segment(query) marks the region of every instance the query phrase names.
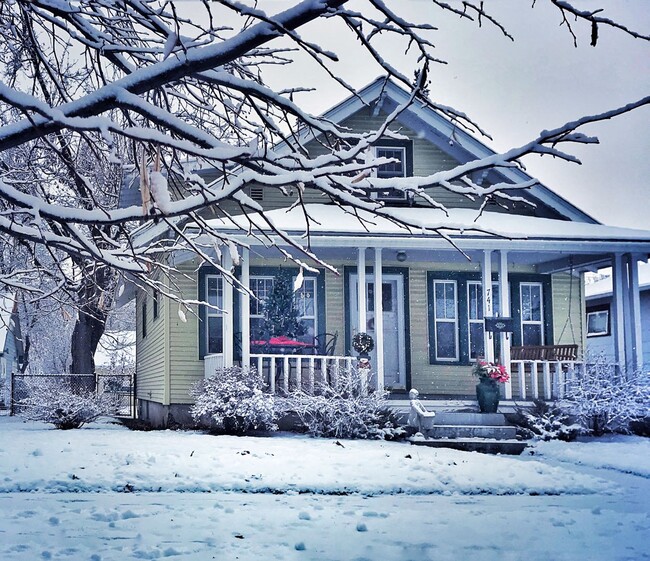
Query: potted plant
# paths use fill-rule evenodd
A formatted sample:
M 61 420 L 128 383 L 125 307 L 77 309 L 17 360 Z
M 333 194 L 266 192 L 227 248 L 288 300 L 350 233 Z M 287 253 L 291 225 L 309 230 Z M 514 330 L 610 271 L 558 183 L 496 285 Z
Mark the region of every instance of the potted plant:
M 498 384 L 507 382 L 509 379 L 509 375 L 504 365 L 481 360 L 477 360 L 472 370 L 472 374 L 480 379 L 476 387 L 476 392 L 480 410 L 483 413 L 496 413 L 499 402 L 500 392 Z

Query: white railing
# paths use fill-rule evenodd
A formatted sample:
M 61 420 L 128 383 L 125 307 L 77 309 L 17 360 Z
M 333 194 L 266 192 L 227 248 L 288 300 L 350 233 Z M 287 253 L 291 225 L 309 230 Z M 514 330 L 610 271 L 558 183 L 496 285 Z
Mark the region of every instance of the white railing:
M 516 398 L 524 400 L 542 398 L 548 400 L 564 397 L 564 393 L 567 382 L 574 374 L 585 369 L 585 363 L 581 361 L 569 360 L 552 361 L 538 360 L 511 360 L 511 374 L 513 378 L 513 398 L 515 393 L 514 381 L 516 376 L 518 384 L 518 394 Z
M 317 382 L 325 384 L 332 384 L 341 373 L 352 369 L 356 360 L 349 356 L 305 355 L 251 354 L 250 365 L 261 372 L 268 385 L 269 393 L 274 394 L 279 392 L 284 393 L 298 389 L 311 393 L 314 389 Z
M 204 356 L 204 377 L 208 378 L 215 375 L 218 369 L 223 368 L 224 364 L 224 359 L 223 354 L 210 354 Z

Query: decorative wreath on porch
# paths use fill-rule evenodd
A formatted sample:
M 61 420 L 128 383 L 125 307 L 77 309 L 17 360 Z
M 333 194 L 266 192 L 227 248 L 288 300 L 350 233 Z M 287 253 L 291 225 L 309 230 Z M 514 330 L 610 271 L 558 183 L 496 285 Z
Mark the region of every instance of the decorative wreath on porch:
M 368 334 L 364 332 L 360 332 L 355 334 L 352 340 L 352 345 L 355 351 L 359 353 L 368 353 L 372 351 L 374 347 L 374 341 L 372 337 Z

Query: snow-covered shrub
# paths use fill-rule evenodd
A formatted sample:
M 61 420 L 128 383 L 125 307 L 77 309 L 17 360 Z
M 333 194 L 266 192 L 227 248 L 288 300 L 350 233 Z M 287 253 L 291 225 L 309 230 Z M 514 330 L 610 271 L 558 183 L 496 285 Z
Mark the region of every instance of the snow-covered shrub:
M 97 393 L 87 390 L 74 389 L 60 379 L 50 380 L 39 379 L 39 383 L 29 386 L 29 395 L 18 402 L 18 411 L 20 415 L 30 420 L 40 421 L 52 424 L 57 428 L 65 430 L 79 428 L 85 424 L 89 423 L 104 415 L 109 415 L 114 411 L 116 406 L 115 397 L 106 393 Z
M 274 397 L 263 392 L 264 384 L 262 377 L 255 368 L 234 367 L 217 369 L 215 376 L 200 381 L 193 385 L 189 393 L 195 400 L 190 411 L 193 418 L 197 423 L 217 432 L 228 434 L 242 434 L 250 430 L 276 430 L 275 417 Z
M 509 417 L 510 421 L 517 426 L 524 437 L 541 439 L 545 441 L 558 439 L 565 441 L 573 441 L 582 431 L 582 426 L 572 421 L 570 415 L 555 402 L 549 403 L 540 399 L 535 399 L 533 408 L 518 408 L 515 414 Z
M 584 374 L 577 372 L 567 381 L 565 396 L 560 406 L 579 421 L 593 435 L 601 435 L 607 432 L 628 430 L 630 422 L 644 417 L 650 409 L 650 377 L 647 372 L 618 372 L 614 365 L 601 361 L 588 365 Z
M 277 402 L 282 412 L 294 412 L 306 430 L 313 436 L 318 436 L 353 439 L 358 438 L 397 439 L 406 433 L 400 428 L 396 418 L 388 409 L 386 399 L 388 392 L 382 391 L 367 390 L 358 371 L 340 372 L 331 385 L 317 383 L 313 396 L 300 390 Z

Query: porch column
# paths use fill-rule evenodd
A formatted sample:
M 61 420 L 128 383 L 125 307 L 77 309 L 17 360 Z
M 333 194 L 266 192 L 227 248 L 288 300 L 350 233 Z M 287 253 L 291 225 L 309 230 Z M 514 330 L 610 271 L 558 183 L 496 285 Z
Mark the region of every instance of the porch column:
M 507 250 L 499 250 L 499 267 L 498 271 L 499 291 L 499 307 L 501 316 L 506 317 L 511 317 L 509 288 L 508 279 Z M 505 384 L 505 399 L 512 399 L 512 372 L 510 372 L 511 366 L 511 355 L 510 350 L 512 333 L 499 333 L 501 354 L 500 358 L 501 364 L 505 365 L 511 376 L 509 380 Z
M 491 271 L 492 267 L 492 261 L 491 250 L 484 250 L 482 266 L 482 282 L 483 304 L 483 313 L 484 317 L 493 317 L 493 297 Z M 485 360 L 489 362 L 494 362 L 494 356 L 493 333 L 484 330 L 484 336 Z
M 240 314 L 241 336 L 242 367 L 250 366 L 250 293 L 246 290 L 241 291 L 241 305 Z M 245 289 L 250 289 L 250 253 L 248 248 L 242 249 L 241 272 L 241 281 Z
M 234 359 L 233 344 L 234 331 L 233 318 L 233 287 L 232 280 L 229 280 L 224 277 L 223 282 L 223 363 L 224 367 L 229 367 L 233 366 Z M 232 258 L 228 250 L 223 253 L 223 267 L 225 271 L 231 271 L 232 267 Z
M 375 370 L 377 374 L 377 390 L 383 390 L 384 386 L 384 350 L 383 309 L 383 282 L 382 259 L 382 248 L 375 248 L 374 277 L 374 317 L 375 337 L 376 359 Z
M 367 327 L 367 316 L 366 312 L 367 308 L 366 279 L 366 261 L 365 254 L 366 248 L 358 248 L 357 270 L 358 282 L 358 332 L 365 332 Z
M 628 279 L 627 286 L 628 292 L 627 296 L 628 308 L 626 315 L 629 321 L 629 336 L 626 335 L 626 347 L 627 361 L 633 371 L 637 371 L 643 367 L 643 354 L 640 305 L 638 265 L 638 260 L 636 255 L 627 254 Z
M 624 264 L 622 254 L 615 254 L 612 259 L 612 280 L 613 286 L 611 326 L 614 344 L 614 357 L 620 371 L 624 371 L 626 366 L 625 347 L 625 326 L 624 303 L 624 296 L 626 289 L 626 279 L 624 273 Z

